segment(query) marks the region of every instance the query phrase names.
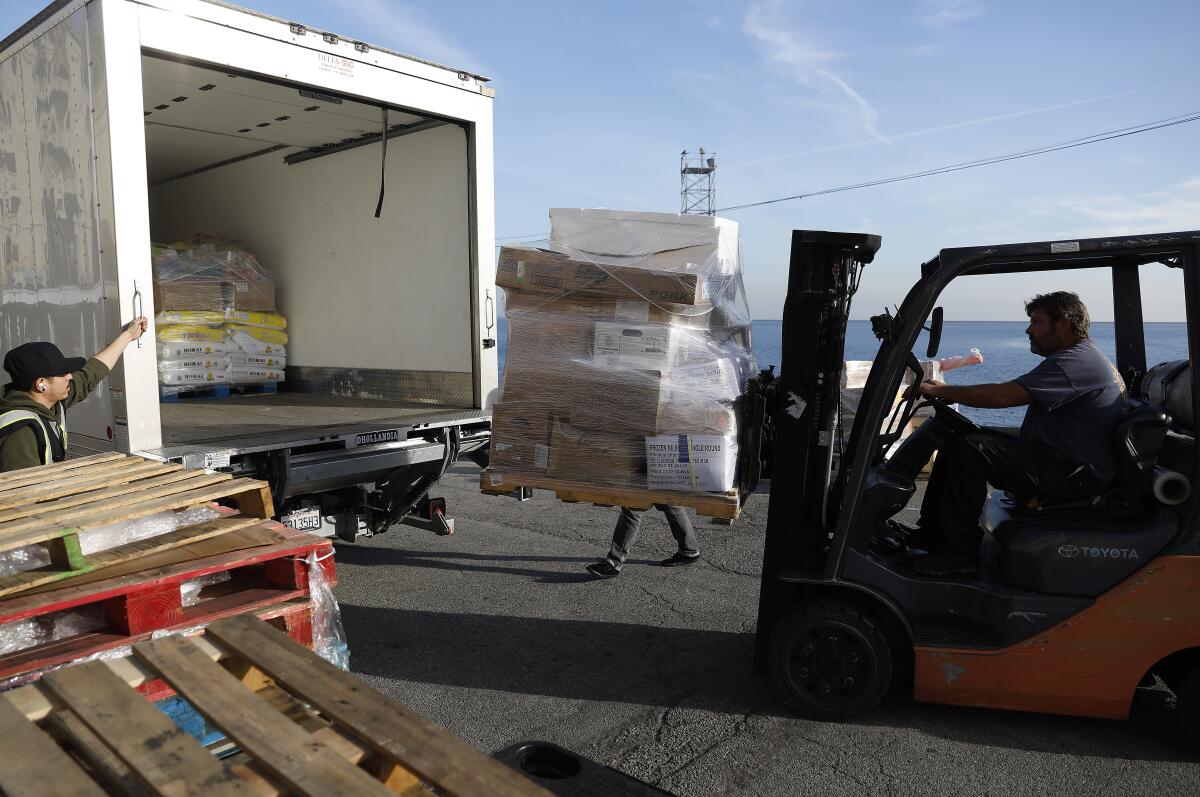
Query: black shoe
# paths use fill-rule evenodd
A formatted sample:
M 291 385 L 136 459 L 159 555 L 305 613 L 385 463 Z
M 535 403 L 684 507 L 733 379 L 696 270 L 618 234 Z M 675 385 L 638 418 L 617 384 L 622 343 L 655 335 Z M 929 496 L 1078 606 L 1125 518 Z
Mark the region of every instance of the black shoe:
M 590 574 L 597 578 L 604 579 L 609 579 L 617 577 L 621 572 L 608 558 L 601 561 L 587 566 L 586 569 Z
M 880 547 L 897 552 L 914 555 L 932 551 L 938 542 L 935 535 L 917 527 L 910 527 L 895 521 L 888 520 L 886 531 L 874 536 L 872 541 Z
M 977 557 L 947 552 L 935 552 L 912 557 L 909 561 L 910 568 L 915 572 L 923 575 L 936 576 L 967 575 L 976 575 L 981 571 Z
M 903 539 L 921 532 L 920 527 L 908 525 L 892 519 L 888 519 L 885 523 L 888 535 L 901 539 Z
M 691 565 L 700 560 L 699 552 L 693 555 L 689 555 L 682 552 L 677 552 L 670 557 L 661 561 L 659 566 L 668 567 L 673 567 Z

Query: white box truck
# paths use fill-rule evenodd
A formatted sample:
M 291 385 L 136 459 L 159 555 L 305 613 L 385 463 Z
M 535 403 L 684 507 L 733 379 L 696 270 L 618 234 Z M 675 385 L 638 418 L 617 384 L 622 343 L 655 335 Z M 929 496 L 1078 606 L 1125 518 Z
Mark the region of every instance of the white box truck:
M 144 346 L 131 348 L 97 395 L 70 411 L 72 450 L 76 454 L 116 450 L 266 478 L 286 522 L 310 528 L 319 523 L 351 539 L 363 527 L 377 531 L 428 507 L 427 490 L 458 457 L 486 459 L 490 412 L 497 386 L 494 271 L 492 93 L 485 78 L 214 0 L 59 0 L 0 42 L 0 206 L 3 282 L 0 352 L 29 340 L 51 340 L 68 353 L 94 353 L 137 313 L 154 316 L 150 243 L 207 234 L 236 239 L 271 269 L 290 338 L 285 381 L 277 395 L 160 404 L 153 325 Z

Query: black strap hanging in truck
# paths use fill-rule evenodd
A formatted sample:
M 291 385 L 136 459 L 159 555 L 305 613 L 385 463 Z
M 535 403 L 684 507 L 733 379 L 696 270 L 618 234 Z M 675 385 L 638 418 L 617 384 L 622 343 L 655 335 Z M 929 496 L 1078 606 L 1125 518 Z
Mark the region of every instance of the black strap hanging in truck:
M 380 218 L 384 202 L 386 182 L 386 164 L 389 126 L 388 125 L 388 109 L 386 106 L 381 109 L 382 113 L 382 146 L 381 173 L 379 195 L 377 205 L 375 212 L 375 218 Z

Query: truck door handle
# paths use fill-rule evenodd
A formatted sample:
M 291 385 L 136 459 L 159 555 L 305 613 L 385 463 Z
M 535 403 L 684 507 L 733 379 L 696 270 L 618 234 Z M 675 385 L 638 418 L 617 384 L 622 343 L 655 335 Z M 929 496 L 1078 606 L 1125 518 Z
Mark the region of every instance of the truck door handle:
M 487 332 L 487 336 L 483 341 L 483 349 L 489 349 L 496 346 L 496 340 L 492 337 L 491 333 L 495 323 L 495 310 L 494 301 L 489 290 L 485 290 L 485 323 Z
M 134 290 L 132 301 L 133 319 L 141 318 L 143 306 L 141 293 L 137 286 L 136 280 L 133 282 Z M 137 348 L 142 349 L 142 337 L 139 336 L 137 340 Z

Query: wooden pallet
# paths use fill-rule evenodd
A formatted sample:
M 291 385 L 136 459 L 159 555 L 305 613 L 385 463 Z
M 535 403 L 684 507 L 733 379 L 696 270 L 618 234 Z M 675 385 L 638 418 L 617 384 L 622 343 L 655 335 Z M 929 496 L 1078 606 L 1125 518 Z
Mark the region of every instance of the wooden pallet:
M 238 384 L 227 384 L 208 386 L 187 387 L 170 393 L 160 392 L 160 403 L 174 403 L 194 401 L 229 399 L 234 396 L 255 395 L 276 395 L 278 391 L 278 383 L 274 382 Z
M 116 454 L 103 454 L 44 467 L 0 473 L 0 552 L 37 544 L 48 551 L 52 564 L 43 568 L 0 578 L 0 597 L 69 578 L 252 526 L 275 513 L 269 487 L 265 482 L 234 478 L 227 474 L 184 469 L 181 465 Z M 238 514 L 186 526 L 162 535 L 84 556 L 78 536 L 82 531 L 170 511 L 190 508 L 225 499 L 235 502 L 239 509 Z
M 446 795 L 502 797 L 530 796 L 549 797 L 549 792 L 419 715 L 290 641 L 282 631 L 244 615 L 217 622 L 195 637 L 171 636 L 138 643 L 129 658 L 89 662 L 47 674 L 41 681 L 0 695 L 0 788 L 8 797 L 106 794 L 205 795 L 428 795 L 427 783 Z M 219 760 L 134 690 L 138 685 L 160 678 L 239 746 L 239 754 Z
M 225 617 L 308 599 L 308 555 L 316 553 L 327 581 L 336 584 L 331 541 L 291 530 L 273 521 L 262 521 L 260 525 L 164 552 L 48 588 L 43 587 L 0 601 L 0 625 L 30 619 L 49 621 L 62 612 L 79 611 L 103 618 L 103 627 L 0 656 L 0 685 L 36 678 L 41 671 L 84 657 L 109 652 L 149 638 L 153 633 L 198 627 Z M 204 588 L 196 605 L 182 606 L 180 587 L 184 582 L 218 573 L 227 573 L 230 580 Z
M 481 473 L 480 488 L 483 493 L 498 495 L 510 494 L 519 488 L 552 490 L 560 501 L 572 503 L 589 503 L 600 506 L 616 506 L 639 510 L 649 509 L 658 503 L 692 508 L 699 515 L 732 522 L 740 516 L 741 508 L 738 493 L 688 493 L 669 491 L 658 491 L 627 487 L 587 486 L 569 483 L 541 476 L 489 469 Z

